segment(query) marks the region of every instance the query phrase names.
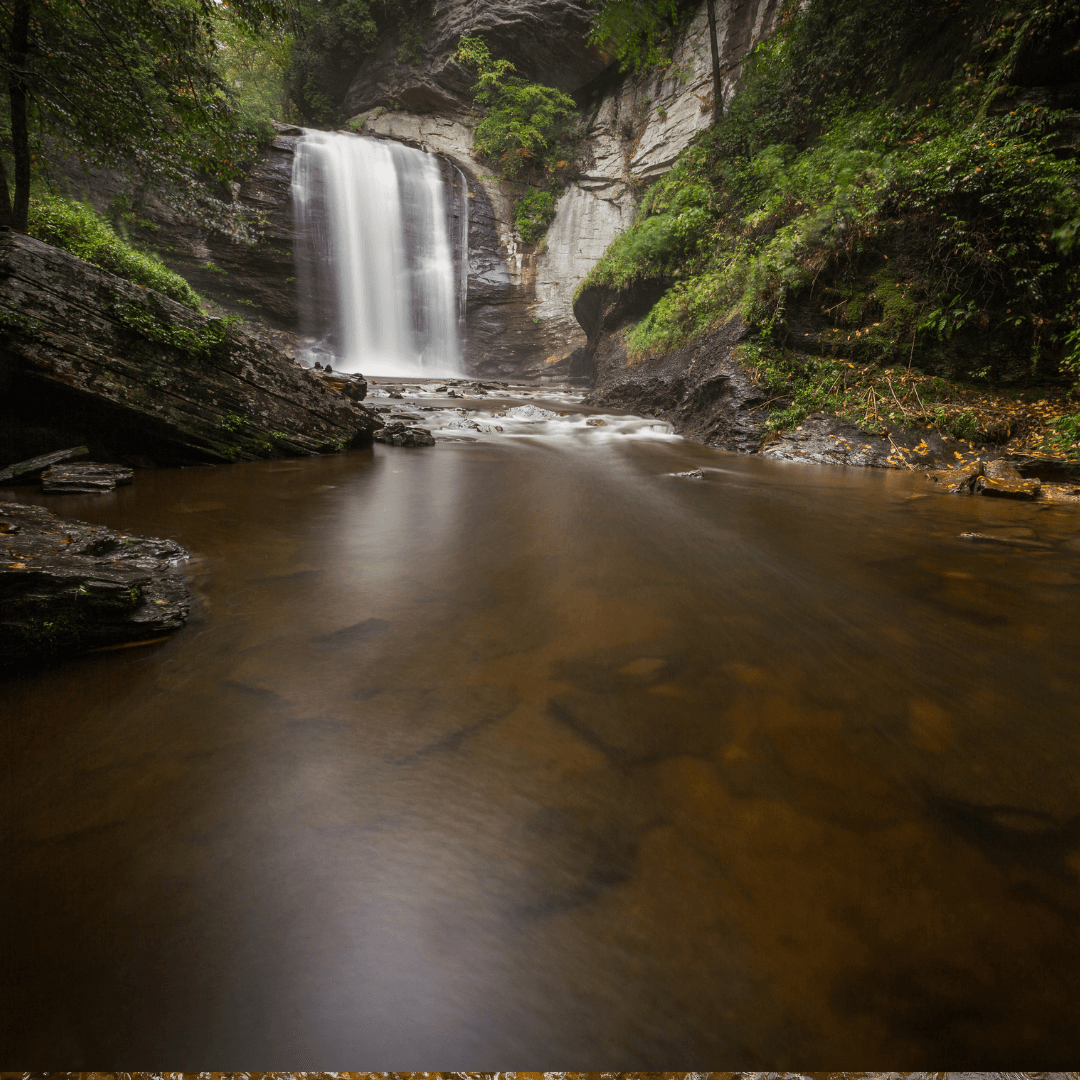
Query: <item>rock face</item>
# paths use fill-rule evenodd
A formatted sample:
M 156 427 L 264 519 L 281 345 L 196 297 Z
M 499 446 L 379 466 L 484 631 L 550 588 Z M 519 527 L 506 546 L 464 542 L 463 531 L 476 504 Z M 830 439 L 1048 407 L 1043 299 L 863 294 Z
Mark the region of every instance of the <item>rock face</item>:
M 0 544 L 5 558 L 0 559 L 0 667 L 124 643 L 159 638 L 185 625 L 191 598 L 175 566 L 188 557 L 186 551 L 173 541 L 130 536 L 100 526 L 62 519 L 37 506 L 0 502 Z
M 415 69 L 404 64 L 389 50 L 377 64 L 359 74 L 345 101 L 364 134 L 399 140 L 448 158 L 468 175 L 470 192 L 470 267 L 465 352 L 481 375 L 581 375 L 585 369 L 569 363 L 571 353 L 586 343 L 573 312 L 573 292 L 613 239 L 633 222 L 641 181 L 659 177 L 712 118 L 711 59 L 704 2 L 698 6 L 676 42 L 672 65 L 659 75 L 620 78 L 579 46 L 588 26 L 583 4 L 549 3 L 522 5 L 488 1 L 474 5 L 454 4 L 440 14 L 427 37 L 425 60 Z M 472 76 L 449 58 L 463 33 L 481 33 L 497 55 L 509 57 L 526 77 L 559 87 L 588 101 L 582 175 L 562 196 L 545 240 L 535 249 L 523 244 L 513 224 L 513 203 L 504 189 L 485 175 L 491 171 L 473 158 L 472 127 L 478 118 L 468 110 Z M 719 0 L 717 14 L 725 97 L 731 95 L 747 52 L 775 27 L 780 0 Z M 533 46 L 554 33 L 562 45 L 548 55 Z M 545 24 L 540 36 L 516 40 L 536 19 Z M 579 35 L 577 44 L 564 42 L 568 29 Z
M 294 333 L 298 327 L 294 259 L 294 227 L 291 190 L 293 153 L 300 129 L 279 125 L 280 133 L 264 151 L 242 182 L 216 193 L 249 220 L 260 222 L 261 239 L 255 246 L 238 242 L 183 216 L 153 196 L 131 191 L 121 175 L 100 169 L 86 169 L 75 160 L 57 155 L 55 165 L 71 195 L 88 200 L 99 212 L 106 212 L 120 200 L 133 207 L 133 218 L 126 227 L 140 244 L 153 248 L 170 268 L 182 275 L 202 295 L 221 305 L 228 313 L 246 319 L 256 318 L 275 330 Z
M 385 108 L 403 107 L 413 113 L 437 113 L 446 116 L 469 113 L 471 103 L 470 88 L 476 76 L 451 59 L 462 36 L 482 36 L 495 56 L 512 61 L 521 77 L 571 92 L 586 84 L 606 67 L 603 56 L 584 42 L 592 21 L 586 0 L 485 0 L 451 0 L 439 6 L 429 26 L 424 30 L 419 52 L 406 59 L 392 40 L 362 66 L 344 98 L 343 109 L 349 116 L 381 106 Z
M 738 363 L 732 352 L 745 337 L 747 328 L 737 319 L 676 351 L 630 362 L 623 339 L 624 328 L 652 304 L 656 294 L 646 293 L 634 297 L 603 290 L 591 290 L 580 299 L 575 311 L 588 336 L 595 373 L 595 388 L 585 401 L 591 405 L 623 409 L 669 421 L 678 433 L 716 447 L 750 453 L 759 449 L 765 413 L 755 407 L 765 402 L 764 395 Z
M 313 377 L 273 344 L 206 318 L 166 298 L 29 237 L 4 232 L 0 240 L 0 461 L 16 461 L 63 446 L 86 445 L 95 459 L 139 465 L 235 461 L 294 454 L 310 454 L 369 443 L 377 423 L 373 415 L 325 382 Z
M 641 181 L 652 181 L 671 168 L 680 153 L 712 120 L 711 54 L 705 5 L 700 3 L 675 42 L 672 65 L 661 73 L 618 81 L 599 97 L 589 122 L 583 173 L 561 198 L 544 247 L 536 259 L 534 315 L 561 336 L 560 344 L 565 351 L 585 344 L 572 316 L 573 291 L 614 239 L 633 222 Z M 717 7 L 718 36 L 725 101 L 730 100 L 747 52 L 773 29 L 779 14 L 780 0 L 719 0 Z

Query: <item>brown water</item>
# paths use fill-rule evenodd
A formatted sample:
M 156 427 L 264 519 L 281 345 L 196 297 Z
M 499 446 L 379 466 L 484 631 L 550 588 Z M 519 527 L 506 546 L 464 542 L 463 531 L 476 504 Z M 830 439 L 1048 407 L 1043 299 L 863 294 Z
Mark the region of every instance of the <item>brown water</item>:
M 595 437 L 490 437 L 417 451 L 383 448 L 317 459 L 144 473 L 112 496 L 33 497 L 58 512 L 184 543 L 201 603 L 190 626 L 164 645 L 95 655 L 3 682 L 7 863 L 2 1054 L 6 1068 L 474 1068 L 940 1067 L 1065 1068 L 1080 1059 L 1080 512 L 939 495 L 912 475 L 769 463 L 662 438 L 620 436 L 618 428 Z M 958 533 L 1015 528 L 1052 546 L 1047 552 L 969 544 Z M 699 482 L 667 475 L 702 466 Z

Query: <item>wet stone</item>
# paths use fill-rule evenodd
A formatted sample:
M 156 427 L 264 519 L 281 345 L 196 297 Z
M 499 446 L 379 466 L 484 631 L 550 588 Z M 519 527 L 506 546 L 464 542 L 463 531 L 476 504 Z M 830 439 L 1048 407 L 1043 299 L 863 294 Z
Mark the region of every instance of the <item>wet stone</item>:
M 974 489 L 977 494 L 1009 499 L 1032 500 L 1039 494 L 1041 484 L 1038 479 L 1022 480 L 1017 473 L 1017 479 L 999 479 L 988 476 L 982 476 L 975 479 Z
M 118 486 L 133 483 L 133 469 L 123 466 L 90 462 L 77 464 L 62 464 L 52 466 L 42 474 L 42 489 L 47 492 L 90 493 L 108 491 Z
M 89 452 L 86 446 L 80 446 L 47 454 L 14 464 L 0 471 L 0 483 L 20 483 L 35 480 L 49 467 L 69 461 L 74 458 L 85 457 Z
M 944 487 L 951 493 L 967 493 L 973 490 L 977 480 L 983 477 L 984 463 L 979 459 L 964 465 L 954 468 L 931 471 L 925 474 L 928 479 Z
M 1022 476 L 1011 463 L 1004 459 L 996 459 L 987 463 L 984 468 L 984 476 L 991 479 L 1015 482 L 1022 482 Z
M 435 440 L 429 430 L 416 427 L 407 427 L 403 424 L 397 423 L 391 423 L 375 432 L 374 437 L 375 441 L 394 446 L 415 447 L 435 446 Z
M 139 640 L 157 639 L 185 625 L 191 598 L 175 566 L 189 556 L 175 541 L 128 535 L 97 525 L 60 518 L 42 507 L 0 502 L 0 521 L 9 537 L 0 564 L 0 667 Z
M 704 479 L 704 474 L 701 469 L 694 469 L 673 474 L 677 477 L 689 479 Z

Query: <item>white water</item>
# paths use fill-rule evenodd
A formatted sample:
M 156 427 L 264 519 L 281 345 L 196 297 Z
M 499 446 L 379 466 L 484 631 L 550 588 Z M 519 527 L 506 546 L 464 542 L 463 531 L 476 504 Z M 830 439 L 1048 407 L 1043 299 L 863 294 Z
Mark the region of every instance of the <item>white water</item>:
M 307 362 L 328 361 L 338 370 L 374 374 L 432 377 L 462 374 L 457 326 L 463 309 L 461 288 L 456 285 L 442 174 L 436 157 L 389 141 L 309 130 L 297 144 L 292 177 L 292 190 L 297 224 L 301 309 L 305 324 Z

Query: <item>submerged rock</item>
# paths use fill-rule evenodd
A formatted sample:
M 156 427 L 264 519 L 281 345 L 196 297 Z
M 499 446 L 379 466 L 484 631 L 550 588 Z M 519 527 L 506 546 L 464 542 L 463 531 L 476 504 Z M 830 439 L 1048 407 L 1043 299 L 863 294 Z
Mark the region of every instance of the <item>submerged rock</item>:
M 132 536 L 97 525 L 63 519 L 40 507 L 0 502 L 0 552 L 0 665 L 8 666 L 38 659 L 161 637 L 185 625 L 191 597 L 175 567 L 189 556 L 175 541 Z
M 1026 537 L 1002 534 L 991 534 L 976 532 L 967 532 L 960 534 L 959 538 L 974 543 L 999 545 L 1036 550 L 1051 550 L 1051 545 L 1040 542 Z
M 985 463 L 980 460 L 976 460 L 953 468 L 933 470 L 925 474 L 928 479 L 945 487 L 952 494 L 969 493 L 974 490 L 976 482 L 984 477 Z

